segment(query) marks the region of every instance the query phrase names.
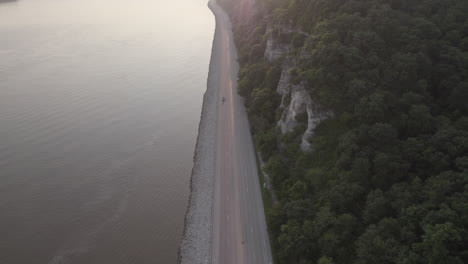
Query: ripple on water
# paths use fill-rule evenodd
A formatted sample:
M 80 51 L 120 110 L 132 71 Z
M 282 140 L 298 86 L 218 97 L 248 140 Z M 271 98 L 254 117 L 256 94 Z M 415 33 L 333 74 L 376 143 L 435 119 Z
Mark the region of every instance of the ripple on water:
M 11 5 L 0 5 L 0 176 L 0 234 L 0 263 L 149 263 L 174 263 L 183 228 L 183 221 L 189 193 L 189 182 L 203 94 L 206 89 L 206 82 L 214 25 L 214 20 L 204 1 L 120 0 L 75 0 L 65 1 L 44 0 L 40 1 L 18 1 Z M 178 25 L 170 28 L 166 25 Z

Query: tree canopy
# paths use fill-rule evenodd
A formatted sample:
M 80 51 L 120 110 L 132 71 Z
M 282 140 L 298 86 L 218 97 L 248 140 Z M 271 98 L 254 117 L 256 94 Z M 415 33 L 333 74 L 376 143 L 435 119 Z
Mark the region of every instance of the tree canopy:
M 248 22 L 236 20 L 235 0 L 222 0 L 233 18 L 236 43 L 240 54 L 239 93 L 244 96 L 257 148 L 261 152 L 280 203 L 269 212 L 267 220 L 279 263 L 322 264 L 373 264 L 378 263 L 419 264 L 456 264 L 468 262 L 468 0 L 258 0 L 258 16 Z M 264 60 L 263 53 L 269 33 L 267 26 L 280 28 L 286 26 L 297 32 L 277 41 L 291 44 L 292 50 L 287 56 L 295 58 L 297 65 L 292 74 L 294 81 L 304 83 L 313 99 L 335 114 L 317 126 L 311 139 L 314 151 L 305 153 L 298 147 L 306 124 L 283 136 L 275 126 L 279 118 L 278 108 L 281 101 L 276 89 L 281 71 L 282 59 L 271 62 Z

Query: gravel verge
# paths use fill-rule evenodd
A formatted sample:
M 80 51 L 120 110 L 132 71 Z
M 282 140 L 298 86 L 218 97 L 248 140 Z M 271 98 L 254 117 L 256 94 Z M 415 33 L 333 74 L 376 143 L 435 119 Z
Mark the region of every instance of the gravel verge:
M 207 84 L 207 89 L 204 95 L 198 135 L 194 157 L 194 164 L 191 177 L 189 203 L 185 218 L 183 238 L 180 245 L 178 255 L 178 263 L 184 264 L 211 263 L 212 222 L 213 196 L 213 191 L 215 175 L 215 155 L 217 123 L 218 91 L 216 84 L 219 77 L 219 56 L 221 51 L 219 47 L 219 30 L 217 21 L 213 42 Z M 215 9 L 219 8 L 216 4 L 209 2 L 208 5 L 216 16 Z

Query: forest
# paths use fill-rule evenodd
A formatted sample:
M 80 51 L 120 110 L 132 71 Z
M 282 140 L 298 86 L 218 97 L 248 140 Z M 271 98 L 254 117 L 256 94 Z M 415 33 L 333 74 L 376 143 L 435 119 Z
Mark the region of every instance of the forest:
M 278 200 L 267 212 L 267 222 L 277 263 L 300 264 L 391 264 L 468 264 L 468 0 L 255 0 L 255 10 L 247 20 L 244 5 L 247 0 L 221 0 L 231 19 L 241 67 L 238 80 L 239 92 L 245 99 L 256 147 L 265 162 L 265 168 L 271 178 Z M 301 133 L 305 130 L 305 118 L 296 118 L 302 123 L 291 132 L 283 134 L 278 129 L 280 97 L 276 91 L 284 61 L 287 57 L 296 58 L 297 64 L 291 72 L 293 83 L 303 83 L 311 97 L 334 115 L 319 123 L 310 139 L 311 151 L 302 151 L 299 146 Z M 264 53 L 269 35 L 290 48 L 283 57 L 270 61 L 265 59 Z M 280 30 L 286 27 L 294 30 Z

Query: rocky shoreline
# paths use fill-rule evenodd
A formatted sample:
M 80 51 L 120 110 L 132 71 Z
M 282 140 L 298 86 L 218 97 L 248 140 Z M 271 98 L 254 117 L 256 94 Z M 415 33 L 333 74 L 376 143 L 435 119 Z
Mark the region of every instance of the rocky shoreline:
M 216 23 L 216 27 L 212 47 L 207 84 L 207 89 L 204 95 L 199 130 L 194 157 L 194 165 L 191 176 L 189 204 L 185 218 L 183 238 L 180 245 L 178 255 L 178 263 L 184 264 L 207 263 L 211 263 L 212 225 L 213 193 L 215 170 L 215 153 L 218 98 L 218 88 L 215 84 L 219 76 L 218 71 L 219 67 L 217 59 L 221 52 L 218 44 L 219 40 L 219 32 L 218 23 Z M 216 10 L 220 8 L 216 3 L 211 1 L 207 4 L 215 15 L 217 21 Z

